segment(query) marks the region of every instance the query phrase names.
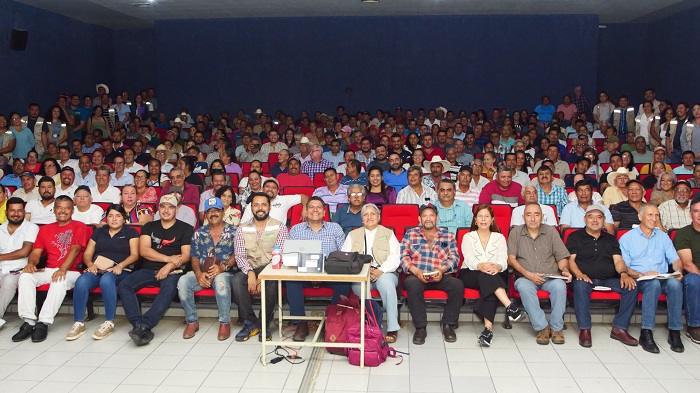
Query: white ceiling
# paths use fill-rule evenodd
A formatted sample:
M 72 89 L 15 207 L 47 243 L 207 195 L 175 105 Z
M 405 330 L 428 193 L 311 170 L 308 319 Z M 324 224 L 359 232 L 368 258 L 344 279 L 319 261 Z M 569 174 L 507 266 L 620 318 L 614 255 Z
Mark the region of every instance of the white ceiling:
M 89 23 L 116 29 L 151 27 L 156 20 L 226 18 L 277 17 L 371 16 L 446 15 L 542 14 L 598 14 L 601 23 L 648 22 L 699 5 L 700 0 L 382 0 L 377 4 L 366 4 L 358 0 L 150 0 L 151 5 L 146 8 L 138 8 L 130 5 L 135 2 L 149 2 L 149 0 L 14 0 L 22 3 L 55 12 Z

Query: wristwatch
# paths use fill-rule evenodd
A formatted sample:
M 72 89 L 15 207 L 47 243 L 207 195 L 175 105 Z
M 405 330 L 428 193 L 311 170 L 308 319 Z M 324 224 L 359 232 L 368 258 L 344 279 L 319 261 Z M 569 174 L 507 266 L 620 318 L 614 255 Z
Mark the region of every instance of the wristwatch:
M 619 273 L 620 275 L 625 274 L 627 274 L 629 277 L 629 274 L 627 270 L 625 270 Z

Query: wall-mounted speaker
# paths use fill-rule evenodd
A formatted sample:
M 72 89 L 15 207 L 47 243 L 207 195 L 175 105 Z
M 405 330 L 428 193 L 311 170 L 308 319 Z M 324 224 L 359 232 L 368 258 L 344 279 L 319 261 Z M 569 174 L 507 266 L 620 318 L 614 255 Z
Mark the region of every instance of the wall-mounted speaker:
M 17 51 L 23 51 L 26 49 L 28 38 L 28 31 L 26 30 L 12 29 L 11 33 L 10 46 L 11 49 Z

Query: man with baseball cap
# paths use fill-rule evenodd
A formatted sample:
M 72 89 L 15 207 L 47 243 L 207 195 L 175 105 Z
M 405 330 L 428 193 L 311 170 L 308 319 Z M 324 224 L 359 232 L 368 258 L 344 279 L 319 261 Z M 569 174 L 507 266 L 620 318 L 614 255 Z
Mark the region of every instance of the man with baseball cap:
M 60 178 L 61 182 L 56 188 L 55 192 L 55 196 L 66 195 L 72 198 L 77 190 L 78 186 L 74 184 L 75 180 L 75 170 L 70 166 L 64 166 L 61 170 L 60 174 Z
M 37 199 L 40 197 L 38 187 L 36 187 L 36 179 L 33 173 L 26 171 L 22 173 L 21 172 L 20 177 L 22 187 L 17 189 L 12 196 L 20 198 L 27 202 L 33 199 Z
M 613 321 L 610 337 L 627 345 L 636 346 L 639 342 L 627 333 L 637 299 L 637 289 L 636 282 L 628 274 L 626 265 L 622 258 L 619 243 L 613 234 L 603 231 L 605 220 L 606 208 L 600 205 L 592 204 L 587 207 L 584 218 L 586 228 L 575 231 L 569 235 L 566 244 L 571 255 L 569 261 L 569 269 L 576 279 L 573 281 L 574 303 L 579 332 L 579 344 L 584 347 L 592 347 L 591 333 L 590 298 L 591 293 L 596 286 L 608 287 L 612 291 L 621 295 L 619 309 Z
M 184 339 L 191 339 L 199 329 L 194 293 L 205 288 L 213 288 L 218 309 L 219 329 L 217 339 L 223 341 L 230 337 L 231 276 L 229 272 L 236 264 L 233 254 L 235 228 L 223 220 L 224 210 L 222 201 L 216 197 L 212 197 L 205 200 L 204 209 L 208 224 L 197 229 L 191 241 L 191 270 L 180 278 L 177 285 L 180 302 L 185 312 L 185 320 L 187 324 L 183 334 Z M 211 264 L 209 258 L 215 258 Z
M 133 327 L 129 334 L 133 341 L 139 346 L 148 344 L 154 337 L 151 329 L 155 327 L 168 309 L 177 292 L 177 284 L 179 279 L 188 268 L 190 257 L 193 226 L 176 219 L 178 202 L 175 196 L 169 193 L 160 198 L 159 207 L 160 219 L 146 224 L 142 227 L 139 243 L 139 253 L 143 262 L 140 269 L 135 271 L 120 283 L 118 290 L 126 316 Z M 143 315 L 135 292 L 145 287 L 160 287 L 159 292 L 148 311 Z

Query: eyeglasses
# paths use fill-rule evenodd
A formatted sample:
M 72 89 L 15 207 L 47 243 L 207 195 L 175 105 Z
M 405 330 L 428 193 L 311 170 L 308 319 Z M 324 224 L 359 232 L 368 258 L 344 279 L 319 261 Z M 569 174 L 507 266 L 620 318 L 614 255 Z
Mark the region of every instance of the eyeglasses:
M 350 193 L 350 196 L 353 197 L 360 197 L 364 195 L 361 193 Z
M 122 162 L 116 162 L 115 160 L 114 165 L 123 165 L 126 163 Z

